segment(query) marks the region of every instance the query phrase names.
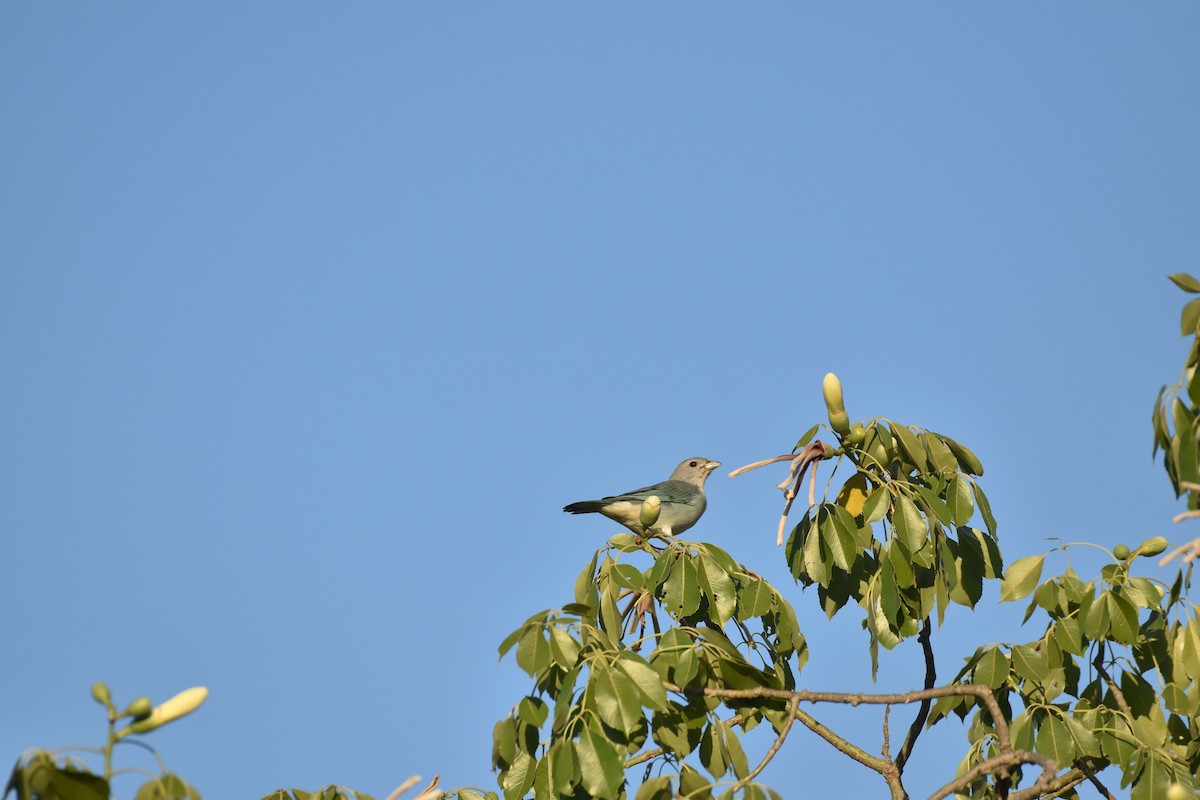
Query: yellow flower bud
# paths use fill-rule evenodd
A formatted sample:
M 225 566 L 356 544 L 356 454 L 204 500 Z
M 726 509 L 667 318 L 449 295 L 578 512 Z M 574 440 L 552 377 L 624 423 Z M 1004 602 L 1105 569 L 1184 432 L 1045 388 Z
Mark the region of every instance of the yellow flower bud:
M 134 722 L 120 733 L 146 733 L 196 710 L 206 699 L 208 692 L 207 687 L 194 687 L 183 691 L 153 708 L 149 715 L 145 718 Z
M 831 426 L 835 432 L 843 436 L 849 433 L 850 429 L 849 420 L 844 405 L 841 382 L 833 372 L 826 374 L 823 380 L 823 393 Z

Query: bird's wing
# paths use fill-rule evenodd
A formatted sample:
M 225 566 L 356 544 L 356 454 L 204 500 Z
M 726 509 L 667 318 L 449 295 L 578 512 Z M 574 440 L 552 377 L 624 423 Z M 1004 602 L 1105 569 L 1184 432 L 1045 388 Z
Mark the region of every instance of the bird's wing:
M 681 503 L 690 504 L 699 492 L 696 486 L 685 481 L 670 480 L 627 492 L 620 495 L 603 498 L 603 503 L 628 502 L 642 502 L 651 495 L 658 496 L 663 503 Z

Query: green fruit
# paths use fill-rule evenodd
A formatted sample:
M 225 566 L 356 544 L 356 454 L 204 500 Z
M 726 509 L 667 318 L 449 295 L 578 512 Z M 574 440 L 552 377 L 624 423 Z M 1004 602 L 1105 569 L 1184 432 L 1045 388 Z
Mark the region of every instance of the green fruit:
M 860 424 L 853 424 L 846 439 L 847 445 L 854 447 L 860 446 L 866 438 L 866 429 Z
M 659 497 L 655 495 L 650 495 L 643 503 L 640 510 L 639 520 L 642 526 L 643 530 L 648 530 L 658 521 L 661 511 L 661 501 Z
M 823 380 L 823 393 L 831 426 L 835 432 L 843 436 L 849 433 L 850 429 L 849 419 L 844 406 L 842 389 L 840 381 L 834 373 L 830 372 L 826 374 Z
M 1165 800 L 1189 800 L 1194 797 L 1182 784 L 1176 783 L 1172 783 L 1167 789 L 1165 796 Z
M 124 712 L 123 716 L 131 716 L 139 720 L 149 716 L 152 711 L 152 703 L 148 697 L 143 696 L 136 699 L 132 702 Z
M 1167 547 L 1167 540 L 1161 536 L 1156 536 L 1147 539 L 1138 547 L 1137 554 L 1142 557 L 1152 557 L 1161 554 Z
M 103 705 L 107 706 L 111 705 L 111 696 L 109 687 L 104 682 L 95 682 L 91 688 L 91 695 L 95 701 Z
M 1113 550 L 1114 557 L 1118 560 L 1124 560 L 1129 558 L 1131 554 L 1130 549 L 1125 544 L 1118 544 Z

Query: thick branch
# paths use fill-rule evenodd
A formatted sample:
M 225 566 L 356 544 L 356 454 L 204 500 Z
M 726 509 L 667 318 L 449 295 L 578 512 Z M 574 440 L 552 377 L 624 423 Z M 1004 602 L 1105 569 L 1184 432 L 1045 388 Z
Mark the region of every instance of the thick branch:
M 1009 750 L 977 764 L 960 777 L 947 784 L 930 796 L 930 800 L 940 800 L 965 788 L 981 776 L 1007 770 L 1025 763 L 1036 763 L 1042 765 L 1043 770 L 1037 781 L 1027 791 L 1032 792 L 1032 797 L 1036 797 L 1050 789 L 1054 781 L 1057 768 L 1056 762 L 1043 755 L 1024 750 Z
M 923 730 L 931 708 L 932 699 L 928 698 L 921 702 L 920 708 L 897 755 L 895 762 L 897 770 L 902 774 L 917 739 Z M 926 618 L 918 638 L 923 650 L 926 668 L 924 689 L 928 690 L 934 688 L 936 680 L 936 671 L 931 642 L 931 624 L 930 619 Z

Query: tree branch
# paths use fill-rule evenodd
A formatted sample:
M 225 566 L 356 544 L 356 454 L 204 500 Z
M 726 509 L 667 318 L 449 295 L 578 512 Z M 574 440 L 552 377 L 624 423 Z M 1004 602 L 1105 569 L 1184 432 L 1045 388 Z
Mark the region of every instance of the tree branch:
M 883 775 L 889 767 L 889 761 L 873 756 L 832 731 L 809 714 L 797 708 L 794 716 L 811 731 L 836 749 L 862 765 Z
M 1108 686 L 1119 708 L 1125 714 L 1127 722 L 1132 724 L 1134 716 L 1121 690 L 1109 675 L 1104 666 L 1105 643 L 1102 639 L 1098 644 L 1097 652 L 1093 664 L 1098 673 L 1104 680 Z
M 930 796 L 930 800 L 941 800 L 966 787 L 981 776 L 1007 770 L 1025 763 L 1036 763 L 1042 765 L 1043 770 L 1037 781 L 1030 787 L 1031 797 L 1037 797 L 1049 789 L 1054 782 L 1058 764 L 1045 756 L 1025 750 L 1009 750 L 977 764 L 960 777 L 947 784 Z
M 927 698 L 921 702 L 919 710 L 895 759 L 896 769 L 902 774 L 917 739 L 923 730 L 931 708 L 932 698 Z M 931 622 L 927 616 L 918 638 L 923 650 L 926 668 L 924 688 L 928 690 L 934 688 L 936 680 L 936 671 L 931 642 Z
M 800 701 L 794 697 L 788 704 L 788 718 L 779 733 L 777 738 L 758 765 L 744 778 L 740 780 L 732 787 L 735 791 L 752 781 L 767 765 L 776 755 L 784 742 L 796 718 L 797 707 Z
M 864 704 L 871 705 L 905 704 L 952 696 L 972 696 L 981 702 L 991 715 L 996 729 L 997 741 L 1002 751 L 1012 750 L 1008 726 L 993 692 L 990 688 L 981 684 L 952 684 L 945 686 L 902 693 L 888 693 L 874 694 L 860 693 L 818 692 L 806 690 L 789 690 L 758 687 L 747 689 L 731 689 L 708 687 L 682 688 L 665 682 L 666 691 L 687 694 L 694 694 L 725 699 L 740 699 L 763 698 L 786 700 L 798 697 L 801 702 L 823 702 L 845 704 L 856 706 Z

